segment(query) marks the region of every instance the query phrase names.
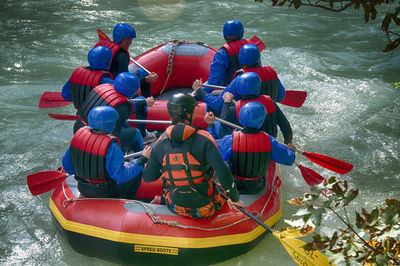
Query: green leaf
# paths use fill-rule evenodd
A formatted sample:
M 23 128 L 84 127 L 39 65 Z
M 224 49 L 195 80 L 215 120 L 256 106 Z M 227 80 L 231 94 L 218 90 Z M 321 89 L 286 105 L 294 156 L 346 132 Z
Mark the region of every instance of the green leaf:
M 378 219 L 379 215 L 379 211 L 376 207 L 371 213 L 371 220 L 370 220 L 368 225 L 371 226 L 375 225 Z
M 395 206 L 391 205 L 392 206 L 389 206 L 385 209 L 383 210 L 382 217 L 384 223 L 387 224 L 394 224 L 398 222 L 399 221 L 399 217 L 398 210 Z
M 350 189 L 352 190 L 348 190 L 344 195 L 344 199 L 343 202 L 344 206 L 346 206 L 358 196 L 358 189 Z

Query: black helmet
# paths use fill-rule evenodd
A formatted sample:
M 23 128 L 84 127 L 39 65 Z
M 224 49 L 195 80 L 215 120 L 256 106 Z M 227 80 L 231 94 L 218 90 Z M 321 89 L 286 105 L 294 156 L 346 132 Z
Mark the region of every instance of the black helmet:
M 194 110 L 196 105 L 197 104 L 195 100 L 191 95 L 183 93 L 178 93 L 174 95 L 168 100 L 167 106 L 168 112 L 171 117 L 177 119 L 183 119 L 188 118 L 186 114 L 187 113 L 193 113 Z M 188 120 L 191 122 L 191 119 Z

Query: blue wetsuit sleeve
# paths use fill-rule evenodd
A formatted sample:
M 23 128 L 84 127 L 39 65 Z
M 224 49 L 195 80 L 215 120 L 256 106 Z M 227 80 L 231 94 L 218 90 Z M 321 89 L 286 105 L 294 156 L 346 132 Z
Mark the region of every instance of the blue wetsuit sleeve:
M 75 171 L 73 166 L 72 163 L 70 155 L 70 148 L 69 146 L 62 160 L 63 167 L 65 171 L 69 174 L 75 174 Z
M 224 161 L 229 162 L 231 158 L 232 152 L 233 135 L 232 134 L 224 136 L 222 139 L 220 139 L 216 140 L 217 145 L 221 155 Z
M 284 99 L 285 95 L 286 88 L 285 90 L 285 88 L 282 84 L 279 78 L 278 79 L 278 88 L 276 101 L 279 102 L 280 102 Z
M 215 85 L 219 85 L 217 86 L 223 85 L 225 79 L 226 73 L 226 69 L 228 69 L 229 65 L 229 56 L 225 49 L 219 49 L 214 56 L 213 60 L 210 66 L 210 71 L 207 83 L 210 84 Z M 214 88 L 205 87 L 201 88 L 206 92 L 208 93 L 213 92 Z
M 271 158 L 274 162 L 286 165 L 291 165 L 294 163 L 295 159 L 295 153 L 294 151 L 289 149 L 284 145 L 280 144 L 274 137 L 270 136 L 269 136 L 271 143 Z
M 207 131 L 214 139 L 217 139 L 217 136 L 215 128 L 215 124 L 213 122 L 212 124 L 208 124 Z
M 234 96 L 234 100 L 239 100 L 239 97 L 234 88 L 237 81 L 236 77 L 223 91 L 220 95 L 216 96 L 209 94 L 208 94 L 203 97 L 203 101 L 212 108 L 219 111 L 220 110 L 222 110 L 224 103 L 224 101 L 222 97 L 224 93 L 229 92 L 233 94 Z
M 144 166 L 139 164 L 135 160 L 132 165 L 126 166 L 124 164 L 124 157 L 121 149 L 117 143 L 112 142 L 107 150 L 106 157 L 106 169 L 110 177 L 118 183 L 124 183 L 133 179 L 137 177 L 143 170 Z
M 114 80 L 108 75 L 103 75 L 102 79 L 100 80 L 100 84 L 106 84 L 104 83 L 113 84 L 114 82 Z
M 61 92 L 63 99 L 64 97 L 64 100 L 68 101 L 72 101 L 72 99 L 70 89 L 70 81 L 68 80 L 65 84 L 62 89 L 62 94 Z

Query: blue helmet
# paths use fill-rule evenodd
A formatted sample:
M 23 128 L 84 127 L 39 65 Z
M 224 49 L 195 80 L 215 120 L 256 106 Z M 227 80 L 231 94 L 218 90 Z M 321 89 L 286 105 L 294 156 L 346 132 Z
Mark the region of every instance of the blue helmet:
M 131 26 L 127 24 L 118 24 L 114 27 L 113 34 L 113 38 L 115 43 L 121 43 L 121 41 L 125 38 L 136 38 L 136 33 L 135 29 Z
M 246 44 L 242 46 L 239 53 L 239 60 L 241 65 L 245 64 L 250 65 L 257 64 L 260 60 L 260 52 L 257 46 L 253 44 Z
M 91 68 L 98 70 L 106 70 L 109 68 L 111 60 L 112 60 L 112 52 L 108 47 L 104 46 L 98 46 L 91 49 L 88 54 L 88 61 Z
M 94 129 L 103 130 L 108 133 L 112 132 L 117 121 L 119 117 L 117 112 L 113 107 L 107 106 L 100 106 L 93 109 L 89 112 L 88 118 L 89 126 L 93 128 Z
M 242 39 L 244 32 L 244 28 L 241 22 L 236 20 L 232 20 L 234 21 L 228 21 L 224 24 L 223 29 L 223 35 L 226 36 L 235 36 L 239 38 L 240 39 Z
M 267 113 L 265 108 L 261 103 L 257 102 L 248 102 L 240 109 L 239 116 L 239 122 L 245 127 L 257 128 L 258 129 L 261 127 L 265 120 Z
M 235 88 L 238 95 L 259 95 L 261 90 L 261 80 L 258 74 L 257 74 L 253 72 L 247 72 L 237 77 L 238 81 L 236 83 L 236 88 Z
M 132 73 L 128 72 L 122 72 L 116 76 L 114 83 L 114 89 L 118 92 L 124 95 L 128 98 L 131 98 L 136 93 L 140 86 L 140 81 L 138 77 Z

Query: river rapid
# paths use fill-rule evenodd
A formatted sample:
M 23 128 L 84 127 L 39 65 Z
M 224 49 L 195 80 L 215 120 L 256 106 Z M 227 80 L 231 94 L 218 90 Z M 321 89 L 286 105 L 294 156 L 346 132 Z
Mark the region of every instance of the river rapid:
M 273 67 L 287 90 L 304 90 L 309 94 L 302 108 L 281 107 L 294 129 L 294 143 L 302 150 L 328 155 L 354 164 L 354 169 L 343 177 L 353 186 L 361 189 L 354 205 L 358 208 L 364 207 L 370 210 L 383 202 L 386 197 L 400 198 L 400 101 L 400 90 L 388 84 L 400 80 L 400 48 L 391 53 L 381 54 L 387 40 L 379 28 L 380 19 L 364 24 L 362 11 L 352 10 L 337 14 L 310 8 L 273 8 L 270 2 L 256 3 L 250 0 L 188 1 L 163 1 L 125 0 L 41 1 L 3 0 L 0 12 L 1 47 L 0 60 L 0 265 L 112 265 L 112 263 L 78 254 L 62 238 L 53 225 L 48 205 L 50 193 L 33 197 L 26 186 L 26 175 L 37 172 L 57 169 L 72 136 L 72 122 L 51 120 L 47 112 L 73 113 L 72 105 L 55 109 L 38 109 L 38 103 L 43 91 L 59 91 L 77 66 L 87 66 L 87 53 L 97 40 L 97 27 L 110 35 L 116 23 L 128 23 L 135 27 L 137 34 L 130 49 L 131 55 L 136 56 L 155 46 L 170 40 L 202 41 L 217 48 L 223 45 L 222 28 L 225 21 L 233 19 L 240 20 L 245 25 L 245 38 L 258 35 L 268 47 L 262 54 L 262 63 Z M 273 236 L 268 235 L 250 252 L 217 265 L 296 265 Z M 302 195 L 309 190 L 297 167 L 282 167 L 283 179 L 283 199 L 282 218 L 275 228 L 287 226 L 282 220 L 291 218 L 298 208 L 287 204 L 285 200 Z M 299 156 L 297 161 L 326 177 L 337 175 Z M 342 224 L 330 215 L 325 215 L 323 230 L 327 234 Z

